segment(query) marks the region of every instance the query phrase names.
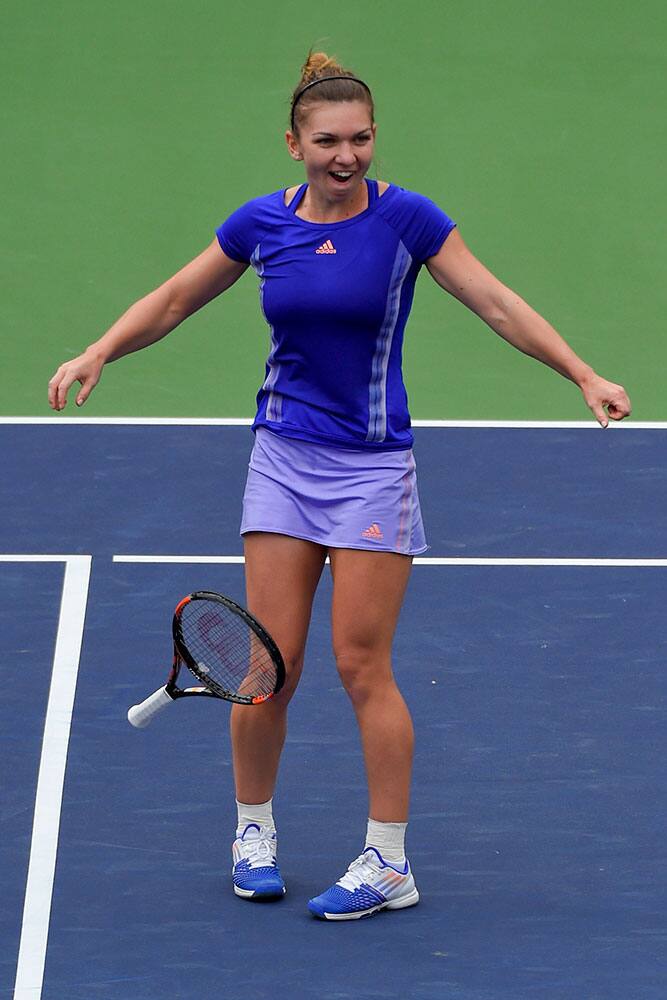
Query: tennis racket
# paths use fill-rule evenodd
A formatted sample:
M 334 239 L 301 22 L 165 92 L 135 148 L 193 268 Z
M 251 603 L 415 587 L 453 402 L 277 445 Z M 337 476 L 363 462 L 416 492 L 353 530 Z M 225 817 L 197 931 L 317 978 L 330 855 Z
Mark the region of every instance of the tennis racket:
M 173 664 L 165 685 L 128 711 L 128 721 L 137 728 L 142 728 L 150 723 L 155 716 L 174 701 L 183 697 L 200 696 L 214 697 L 240 704 L 259 704 L 271 698 L 282 688 L 285 678 L 285 667 L 280 651 L 264 627 L 246 610 L 228 598 L 215 592 L 199 591 L 184 597 L 176 607 L 172 622 L 173 644 Z M 202 686 L 178 688 L 177 679 L 183 662 Z

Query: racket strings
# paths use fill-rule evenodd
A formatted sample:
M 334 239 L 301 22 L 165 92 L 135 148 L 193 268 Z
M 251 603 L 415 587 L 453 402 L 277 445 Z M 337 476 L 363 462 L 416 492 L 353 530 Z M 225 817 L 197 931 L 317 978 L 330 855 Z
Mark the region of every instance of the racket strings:
M 275 664 L 269 651 L 261 639 L 244 619 L 221 604 L 204 600 L 193 600 L 184 606 L 181 615 L 181 633 L 183 641 L 194 663 L 187 665 L 208 687 L 251 697 L 273 694 L 276 685 L 277 673 Z

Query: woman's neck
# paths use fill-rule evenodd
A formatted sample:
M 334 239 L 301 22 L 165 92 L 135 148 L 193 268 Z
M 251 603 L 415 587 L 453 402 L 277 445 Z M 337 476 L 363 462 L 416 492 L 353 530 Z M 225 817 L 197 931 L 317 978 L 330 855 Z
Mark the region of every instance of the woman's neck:
M 328 198 L 309 184 L 306 190 L 305 194 L 296 211 L 297 216 L 307 221 L 318 223 L 331 223 L 343 221 L 362 213 L 368 206 L 369 202 L 367 186 L 363 178 L 362 182 L 349 199 L 342 201 L 336 198 Z

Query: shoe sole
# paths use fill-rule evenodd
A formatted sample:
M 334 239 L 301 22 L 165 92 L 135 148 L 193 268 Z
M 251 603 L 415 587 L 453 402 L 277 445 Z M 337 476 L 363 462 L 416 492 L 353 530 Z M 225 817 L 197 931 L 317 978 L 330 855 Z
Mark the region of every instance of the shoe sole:
M 366 910 L 356 912 L 339 914 L 326 912 L 320 913 L 309 907 L 310 912 L 319 919 L 336 921 L 345 920 L 360 919 L 373 916 L 384 909 L 400 909 L 416 905 L 419 901 L 419 894 L 416 888 L 405 896 L 379 904 Z
M 261 900 L 266 900 L 282 898 L 286 892 L 286 887 L 285 889 L 262 893 L 255 890 L 245 890 L 233 884 L 234 893 L 241 898 Z

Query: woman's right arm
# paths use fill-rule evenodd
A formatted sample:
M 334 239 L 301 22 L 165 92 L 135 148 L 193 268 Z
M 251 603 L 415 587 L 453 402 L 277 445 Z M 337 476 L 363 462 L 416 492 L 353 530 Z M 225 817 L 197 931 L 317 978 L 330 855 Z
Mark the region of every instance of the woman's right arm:
M 238 280 L 249 265 L 232 260 L 224 253 L 216 239 L 199 255 L 159 287 L 132 305 L 99 340 L 89 346 L 84 353 L 60 366 L 49 383 L 48 395 L 49 405 L 58 412 L 65 407 L 70 386 L 77 381 L 82 385 L 76 397 L 77 406 L 83 404 L 99 380 L 104 364 L 141 349 L 161 339 L 187 318 Z

